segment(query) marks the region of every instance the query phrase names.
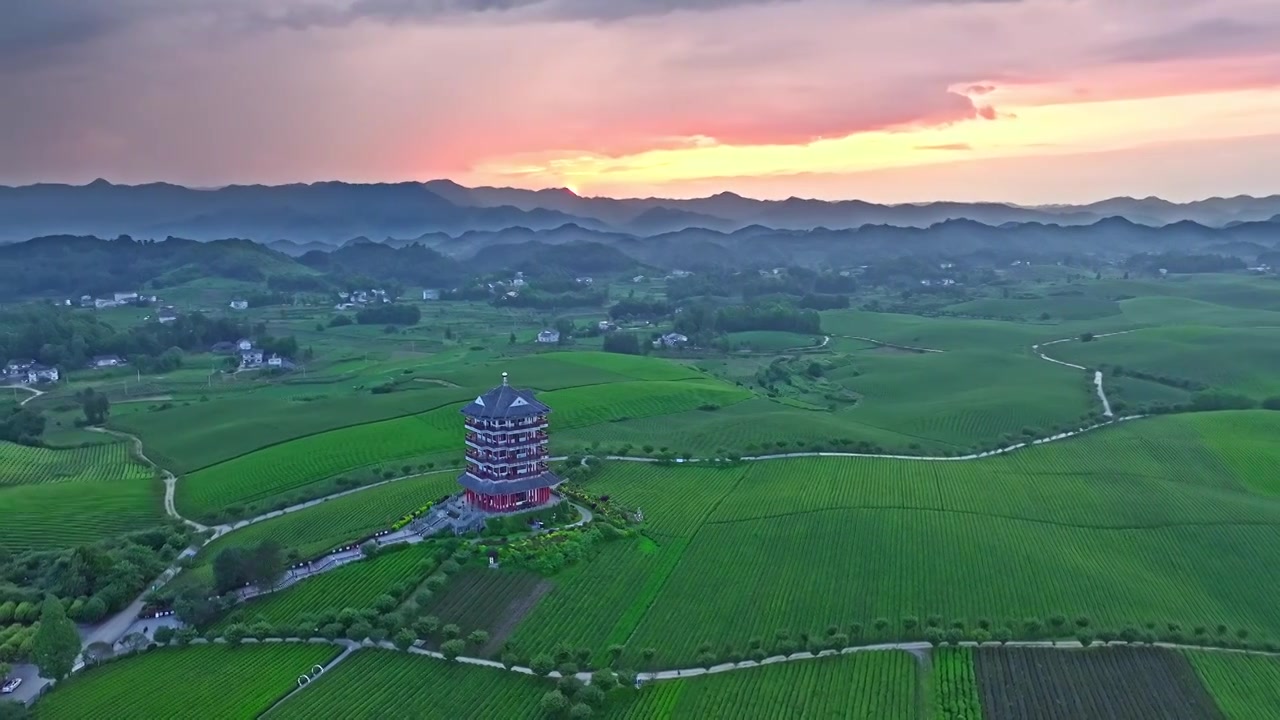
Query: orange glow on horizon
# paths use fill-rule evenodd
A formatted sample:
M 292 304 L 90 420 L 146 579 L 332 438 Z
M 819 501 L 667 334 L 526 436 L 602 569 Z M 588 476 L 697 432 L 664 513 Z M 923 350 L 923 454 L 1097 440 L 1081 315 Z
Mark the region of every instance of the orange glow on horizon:
M 1063 97 L 1066 93 L 1045 87 L 998 88 L 981 98 L 997 110 L 995 119 L 974 118 L 943 125 L 862 132 L 800 144 L 732 145 L 708 139 L 613 157 L 581 151 L 524 155 L 487 161 L 476 166 L 471 178 L 484 183 L 540 187 L 564 186 L 576 195 L 588 183 L 596 195 L 625 195 L 649 188 L 678 190 L 682 185 L 718 179 L 752 178 L 756 179 L 807 174 L 850 174 L 902 168 L 921 168 L 958 162 L 1118 151 L 1155 144 L 1212 139 L 1231 139 L 1274 133 L 1280 118 L 1280 87 L 1127 99 L 1044 102 L 1050 96 Z

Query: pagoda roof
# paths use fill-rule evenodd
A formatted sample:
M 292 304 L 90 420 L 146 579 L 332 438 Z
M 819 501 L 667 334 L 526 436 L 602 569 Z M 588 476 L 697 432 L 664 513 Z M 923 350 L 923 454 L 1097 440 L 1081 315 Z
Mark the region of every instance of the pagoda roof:
M 462 408 L 461 412 L 466 416 L 479 419 L 512 419 L 546 414 L 552 411 L 548 406 L 537 400 L 532 390 L 515 388 L 507 384 L 504 372 L 504 383 L 484 393 Z
M 491 480 L 476 477 L 468 472 L 464 472 L 458 476 L 457 480 L 462 487 L 483 495 L 504 495 L 519 492 L 523 492 L 539 488 L 554 487 L 562 483 L 563 479 L 548 470 L 537 475 L 522 478 L 507 480 Z

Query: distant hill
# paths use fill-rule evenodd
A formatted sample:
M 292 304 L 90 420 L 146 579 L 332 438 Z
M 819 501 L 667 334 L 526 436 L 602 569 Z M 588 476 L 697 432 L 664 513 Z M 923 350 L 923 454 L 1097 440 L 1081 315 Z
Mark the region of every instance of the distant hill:
M 1211 228 L 1266 221 L 1280 215 L 1280 196 L 1216 198 L 1181 204 L 1155 198 L 1115 198 L 1087 205 L 1027 207 L 998 203 L 935 202 L 915 204 L 885 205 L 856 200 L 830 201 L 795 198 L 777 201 L 755 200 L 727 192 L 696 199 L 631 198 L 623 199 L 581 197 L 566 189 L 530 190 L 486 187 L 468 188 L 447 180 L 382 184 L 327 182 L 273 186 L 232 186 L 216 189 L 194 189 L 163 183 L 129 186 L 99 180 L 82 186 L 46 184 L 0 188 L 0 243 L 50 235 L 130 236 L 152 240 L 173 236 L 203 241 L 229 237 L 246 237 L 262 243 L 287 242 L 306 248 L 310 242 L 338 246 L 354 238 L 396 238 L 389 244 L 402 245 L 418 239 L 429 246 L 470 233 L 496 233 L 518 228 L 547 232 L 570 224 L 589 231 L 651 237 L 697 228 L 729 234 L 753 226 L 774 230 L 848 230 L 872 226 L 923 228 L 954 220 L 968 220 L 995 227 L 1011 224 L 1087 226 L 1117 215 L 1139 225 L 1162 226 L 1188 221 Z M 298 247 L 279 246 L 283 253 L 297 254 Z
M 0 285 L 0 299 L 49 295 L 67 297 L 146 287 L 159 288 L 207 276 L 261 283 L 278 290 L 322 289 L 343 284 L 389 282 L 431 287 L 454 287 L 480 274 L 504 271 L 548 272 L 558 274 L 617 274 L 642 269 L 760 268 L 782 266 L 847 267 L 905 259 L 928 264 L 947 259 L 985 267 L 1003 267 L 1019 261 L 1052 264 L 1070 256 L 1118 262 L 1137 254 L 1204 254 L 1234 256 L 1248 263 L 1273 263 L 1280 246 L 1280 219 L 1212 227 L 1185 220 L 1154 228 L 1117 216 L 1084 225 L 1009 222 L 994 226 L 967 219 L 948 220 L 923 228 L 875 224 L 853 229 L 776 229 L 754 224 L 731 232 L 691 228 L 644 237 L 627 233 L 597 230 L 570 223 L 551 229 L 512 228 L 498 231 L 469 231 L 455 237 L 440 233 L 380 242 L 358 235 L 340 246 L 277 240 L 265 245 L 238 239 L 203 242 L 174 238 L 162 241 L 108 240 L 82 236 L 53 236 L 0 246 L 0 272 L 8 280 Z

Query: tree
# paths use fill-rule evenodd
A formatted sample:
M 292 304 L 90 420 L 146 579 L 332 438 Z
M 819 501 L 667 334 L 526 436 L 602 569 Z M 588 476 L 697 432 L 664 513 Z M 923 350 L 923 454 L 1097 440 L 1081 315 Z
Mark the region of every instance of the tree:
M 246 573 L 248 581 L 260 588 L 274 588 L 280 581 L 285 573 L 287 565 L 283 548 L 276 540 L 266 539 L 254 548 L 247 559 Z
M 176 633 L 174 628 L 167 626 L 163 626 L 156 629 L 153 636 L 155 642 L 161 645 L 168 645 L 172 640 Z
M 18 702 L 5 701 L 0 701 L 0 720 L 27 720 L 30 716 L 27 706 Z
M 396 647 L 401 650 L 406 650 L 413 645 L 416 639 L 414 633 L 407 629 L 402 629 L 393 636 L 393 642 Z
M 35 635 L 33 643 L 32 654 L 41 676 L 56 681 L 69 675 L 81 650 L 80 639 L 73 622 L 67 618 L 62 603 L 51 594 L 45 598 L 40 617 L 40 626 Z
M 233 647 L 238 646 L 249 634 L 248 629 L 243 623 L 235 623 L 230 626 L 224 631 L 223 636 L 227 643 Z
M 585 687 L 576 693 L 574 699 L 582 703 L 595 707 L 599 707 L 603 705 L 605 700 L 605 691 L 600 687 L 593 684 Z
M 558 717 L 568 709 L 569 705 L 568 699 L 558 690 L 552 690 L 544 693 L 540 702 L 540 708 L 545 715 L 549 717 Z
M 594 715 L 591 707 L 584 703 L 577 703 L 570 708 L 569 717 L 573 720 L 586 720 Z
M 95 392 L 91 386 L 78 394 L 86 423 L 90 425 L 100 425 L 105 422 L 109 414 L 110 404 L 108 397 L 104 394 Z
M 598 670 L 592 674 L 591 685 L 597 687 L 606 692 L 618 686 L 618 680 L 616 676 L 612 671 L 606 670 Z
M 517 341 L 516 336 L 514 332 L 511 332 L 509 336 L 509 345 L 515 345 Z
M 489 632 L 482 630 L 476 630 L 467 635 L 467 642 L 472 646 L 477 649 L 486 644 L 489 640 Z
M 360 550 L 363 557 L 368 558 L 374 557 L 379 552 L 379 546 L 376 540 L 371 539 L 360 545 Z
M 555 660 L 551 655 L 543 653 L 533 657 L 530 662 L 530 668 L 536 676 L 546 677 L 555 667 Z
M 12 669 L 11 665 L 6 662 L 0 662 L 0 683 L 3 683 L 7 678 Z
M 447 660 L 454 661 L 465 651 L 465 645 L 463 641 L 456 638 L 443 643 L 440 647 L 441 652 Z

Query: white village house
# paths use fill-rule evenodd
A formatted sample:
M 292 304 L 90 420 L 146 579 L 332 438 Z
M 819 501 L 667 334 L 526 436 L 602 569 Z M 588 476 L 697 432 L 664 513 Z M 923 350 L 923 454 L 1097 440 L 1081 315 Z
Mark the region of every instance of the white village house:
M 688 337 L 679 333 L 672 332 L 664 335 L 653 342 L 653 347 L 662 347 L 673 348 L 681 346 L 688 343 Z
M 560 334 L 558 331 L 551 329 L 546 329 L 539 332 L 537 336 L 537 343 L 558 343 L 560 340 Z
M 90 360 L 89 367 L 99 369 L 113 367 L 117 367 L 125 364 L 124 359 L 117 355 L 100 355 L 94 357 Z
M 248 307 L 248 303 L 246 300 L 234 299 L 230 302 L 229 307 L 234 310 L 246 310 Z

